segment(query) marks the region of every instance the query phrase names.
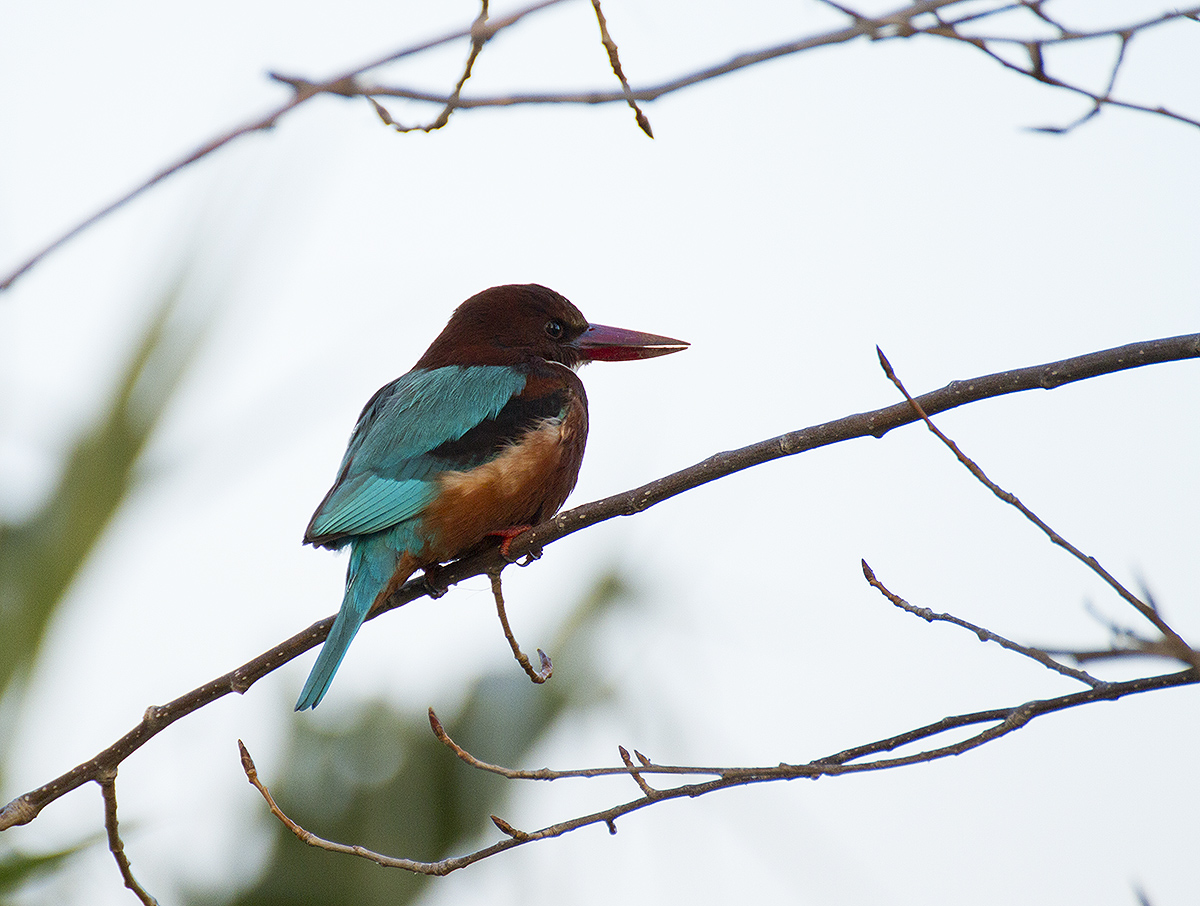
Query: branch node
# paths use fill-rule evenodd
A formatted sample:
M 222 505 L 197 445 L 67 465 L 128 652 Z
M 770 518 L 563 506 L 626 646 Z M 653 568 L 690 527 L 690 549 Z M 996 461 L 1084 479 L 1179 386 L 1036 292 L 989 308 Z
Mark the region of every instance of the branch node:
M 491 815 L 490 818 L 497 828 L 510 837 L 515 840 L 523 842 L 530 839 L 531 835 L 514 827 L 503 819 L 495 815 Z
M 119 835 L 117 811 L 116 786 L 117 766 L 106 766 L 97 772 L 96 780 L 101 788 L 105 809 L 105 827 L 110 851 L 116 862 L 125 885 L 139 900 L 145 906 L 158 906 L 157 900 L 144 889 L 133 876 L 130 862 L 125 852 L 123 842 Z
M 630 775 L 648 799 L 656 799 L 660 795 L 660 791 L 655 789 L 648 784 L 634 765 L 627 749 L 623 746 L 618 745 L 618 749 L 622 760 Z

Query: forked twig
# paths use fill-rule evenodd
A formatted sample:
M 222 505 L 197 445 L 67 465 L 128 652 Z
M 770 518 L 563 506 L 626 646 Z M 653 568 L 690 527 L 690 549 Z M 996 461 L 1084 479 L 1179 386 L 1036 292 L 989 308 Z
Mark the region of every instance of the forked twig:
M 404 126 L 394 120 L 389 112 L 374 98 L 367 94 L 367 98 L 382 121 L 401 133 L 415 131 L 432 132 L 440 129 L 448 124 L 451 114 L 458 108 L 462 90 L 472 73 L 475 62 L 487 42 L 497 32 L 487 27 L 489 11 L 489 0 L 481 0 L 481 12 L 470 29 L 471 47 L 461 76 L 437 117 L 429 124 L 414 126 Z
M 357 78 L 363 74 L 396 61 L 466 37 L 475 38 L 476 30 L 474 26 L 408 46 L 366 63 L 324 81 L 316 82 L 269 73 L 272 78 L 293 88 L 292 97 L 260 117 L 239 126 L 204 143 L 188 155 L 164 167 L 142 183 L 88 217 L 42 248 L 0 280 L 0 292 L 8 289 L 19 278 L 52 252 L 97 222 L 125 205 L 160 182 L 242 136 L 273 128 L 280 118 L 317 95 L 325 93 L 353 96 L 364 93 L 359 89 Z M 565 0 L 540 0 L 534 4 L 487 24 L 488 37 L 533 13 Z
M 650 786 L 642 776 L 640 770 L 634 765 L 627 749 L 623 746 L 618 746 L 619 754 L 624 764 L 630 775 L 641 790 L 648 798 L 657 798 L 659 791 Z
M 648 122 L 636 102 L 649 101 L 784 56 L 861 39 L 904 39 L 924 35 L 951 40 L 971 46 L 1013 72 L 1092 100 L 1093 110 L 1066 127 L 1036 127 L 1035 131 L 1066 133 L 1092 118 L 1101 107 L 1110 106 L 1164 117 L 1200 128 L 1200 119 L 1158 106 L 1117 99 L 1111 94 L 1132 35 L 1176 20 L 1200 18 L 1200 7 L 1177 9 L 1124 27 L 1091 32 L 1070 31 L 1045 15 L 1037 3 L 1000 3 L 947 22 L 937 14 L 940 9 L 964 4 L 965 0 L 919 0 L 880 17 L 869 17 L 839 3 L 826 3 L 853 19 L 852 25 L 749 52 L 654 85 L 632 88 L 626 81 L 602 17 L 600 21 L 603 41 L 622 86 L 619 92 L 598 91 L 512 94 L 503 96 L 464 98 L 460 95 L 482 43 L 523 17 L 564 0 L 544 0 L 509 16 L 488 21 L 484 28 L 473 27 L 394 52 L 327 80 L 317 81 L 274 73 L 269 76 L 293 88 L 293 97 L 263 116 L 204 143 L 191 154 L 167 166 L 124 195 L 83 220 L 0 279 L 0 292 L 8 288 L 23 274 L 60 246 L 169 176 L 244 135 L 271 128 L 292 109 L 321 93 L 368 98 L 384 122 L 400 130 L 441 128 L 454 110 L 537 104 L 589 105 L 622 102 L 631 105 L 643 130 L 652 136 Z M 388 63 L 464 37 L 472 38 L 471 58 L 454 91 L 446 95 L 404 87 L 361 84 L 359 77 Z M 1110 71 L 1109 85 L 1102 95 L 1046 73 L 1043 50 L 1050 45 L 1112 37 L 1121 39 L 1121 47 Z M 1005 13 L 1022 6 L 1029 9 L 1059 30 L 1058 36 L 1035 40 L 997 35 L 983 37 L 960 33 L 956 26 Z M 429 126 L 403 127 L 396 123 L 376 99 L 385 95 L 441 105 L 442 112 Z M 991 49 L 996 44 L 1021 45 L 1031 52 L 1029 68 L 1013 63 Z M 935 17 L 932 26 L 914 25 L 923 15 Z
M 1085 565 L 1103 580 L 1159 630 L 1172 648 L 1177 659 L 1195 666 L 1200 666 L 1200 653 L 1193 649 L 1161 616 L 1156 609 L 1140 599 L 1113 576 L 1093 557 L 1084 553 L 1060 535 L 1015 496 L 992 481 L 974 461 L 963 453 L 956 443 L 945 435 L 932 421 L 919 402 L 910 395 L 898 377 L 881 349 L 877 345 L 876 350 L 884 372 L 906 399 L 931 432 L 948 447 L 968 470 L 998 498 L 1016 509 L 1043 532 L 1052 542 L 1065 550 Z

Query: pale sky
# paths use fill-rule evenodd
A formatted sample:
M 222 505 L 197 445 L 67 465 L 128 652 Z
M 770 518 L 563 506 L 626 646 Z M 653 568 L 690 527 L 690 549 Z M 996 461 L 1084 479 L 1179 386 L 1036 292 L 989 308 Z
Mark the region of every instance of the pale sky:
M 147 456 L 144 482 L 69 595 L 18 716 L 4 710 L 8 800 L 90 757 L 131 728 L 143 712 L 235 667 L 338 607 L 346 559 L 299 545 L 308 518 L 330 483 L 357 411 L 377 387 L 409 369 L 461 300 L 490 284 L 539 281 L 565 294 L 593 320 L 688 339 L 691 350 L 653 361 L 586 368 L 593 433 L 572 505 L 619 492 L 733 447 L 898 400 L 874 358 L 878 343 L 914 393 L 959 379 L 1199 329 L 1200 132 L 1162 118 L 1111 110 L 1065 137 L 1026 128 L 1072 121 L 1085 103 L 1012 74 L 968 48 L 926 40 L 850 44 L 776 61 L 646 105 L 657 138 L 645 138 L 624 106 L 460 112 L 441 133 L 396 135 L 361 100 L 319 99 L 180 174 L 54 254 L 0 298 L 0 508 L 14 519 L 54 486 L 59 452 L 105 395 L 156 294 L 187 257 L 199 285 L 184 315 L 212 321 L 199 361 Z M 616 563 L 643 583 L 634 613 L 612 626 L 602 665 L 614 702 L 555 735 L 530 764 L 573 767 L 614 763 L 618 743 L 670 764 L 798 763 L 956 714 L 1061 694 L 1076 685 L 960 631 L 899 613 L 861 580 L 862 557 L 898 595 L 1031 644 L 1098 647 L 1108 634 L 1090 611 L 1145 629 L 1108 589 L 982 488 L 925 429 L 916 426 L 766 465 L 553 545 L 535 568 L 505 573 L 510 612 L 532 649 L 555 632 L 557 614 L 598 572 Z M 1197 691 L 1192 687 L 1046 717 L 996 745 L 931 765 L 861 777 L 758 786 L 648 809 L 623 820 L 615 838 L 599 827 L 509 853 L 436 883 L 436 904 L 691 902 L 1130 904 L 1139 883 L 1156 904 L 1187 903 L 1196 891 Z M 134 0 L 100 5 L 64 0 L 0 7 L 0 270 L 4 270 L 173 159 L 287 98 L 268 69 L 318 78 L 472 21 L 472 4 L 217 2 L 183 8 Z M 257 872 L 270 818 L 240 772 L 233 740 L 244 737 L 269 779 L 288 721 L 337 722 L 368 695 L 413 711 L 451 711 L 476 672 L 513 665 L 481 578 L 368 625 L 315 718 L 290 711 L 313 654 L 164 732 L 121 767 L 122 821 L 138 878 L 166 904 L 187 884 Z M 938 421 L 996 480 L 1129 585 L 1148 588 L 1184 637 L 1200 638 L 1195 576 L 1200 364 L 1184 361 L 972 405 Z M 642 85 L 842 22 L 819 3 L 609 3 L 604 9 L 631 82 Z M 575 1 L 534 17 L 486 49 L 466 93 L 614 86 L 589 4 Z M 1200 114 L 1194 22 L 1139 37 L 1119 86 L 1138 100 Z M 0 852 L 64 846 L 103 829 L 99 793 L 87 786 L 0 838 Z M 506 817 L 530 829 L 633 796 L 631 783 L 584 790 L 557 784 L 524 790 Z M 109 852 L 98 846 L 29 903 L 130 904 Z M 389 71 L 386 81 L 446 91 L 466 53 L 462 43 Z M 1123 24 L 1156 14 L 1152 3 L 1055 5 L 1081 27 L 1084 7 Z M 1101 84 L 1109 45 L 1063 56 L 1082 78 Z M 1122 678 L 1134 664 L 1095 669 Z

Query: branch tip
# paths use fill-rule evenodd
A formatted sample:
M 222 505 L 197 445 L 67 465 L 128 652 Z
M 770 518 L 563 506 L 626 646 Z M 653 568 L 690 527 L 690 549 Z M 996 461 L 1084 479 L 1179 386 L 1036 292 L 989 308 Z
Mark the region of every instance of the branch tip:
M 876 352 L 881 365 L 885 373 L 890 379 L 894 380 L 894 372 L 890 363 L 879 345 L 876 345 Z
M 440 720 L 432 707 L 428 707 L 428 718 L 433 732 L 438 739 L 444 741 L 447 736 L 446 732 Z
M 495 815 L 491 815 L 490 818 L 497 828 L 513 839 L 519 841 L 525 841 L 531 838 L 529 834 L 514 827 L 503 819 Z
M 242 767 L 248 779 L 252 784 L 256 784 L 257 778 L 257 772 L 256 767 L 247 748 L 241 739 L 237 740 Z

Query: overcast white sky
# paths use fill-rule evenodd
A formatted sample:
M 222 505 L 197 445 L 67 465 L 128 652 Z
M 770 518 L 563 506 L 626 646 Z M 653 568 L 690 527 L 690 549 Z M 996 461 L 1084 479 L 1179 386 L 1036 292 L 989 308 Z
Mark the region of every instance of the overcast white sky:
M 586 369 L 593 435 L 573 504 L 626 489 L 722 450 L 896 400 L 874 357 L 879 343 L 912 390 L 1145 339 L 1195 332 L 1200 321 L 1200 133 L 1151 116 L 1111 111 L 1064 138 L 1025 128 L 1070 121 L 1085 108 L 964 48 L 924 41 L 851 44 L 774 62 L 646 106 L 657 139 L 646 139 L 623 106 L 462 113 L 437 135 L 391 133 L 362 101 L 320 99 L 167 182 L 45 261 L 0 299 L 0 508 L 15 519 L 53 486 L 61 450 L 105 394 L 157 291 L 187 257 L 200 284 L 187 312 L 213 321 L 197 367 L 148 455 L 146 479 L 72 592 L 37 670 L 29 706 L 3 734 L 12 755 L 4 801 L 91 756 L 130 728 L 143 711 L 226 671 L 337 608 L 345 559 L 299 546 L 303 526 L 331 480 L 355 416 L 373 390 L 410 367 L 459 301 L 490 284 L 538 281 L 565 293 L 593 320 L 689 339 L 684 355 Z M 1058 694 L 1072 686 L 1034 664 L 895 611 L 861 580 L 861 557 L 901 596 L 1031 643 L 1094 646 L 1107 637 L 1084 605 L 1137 625 L 1106 588 L 981 488 L 925 430 L 913 427 L 762 467 L 554 545 L 536 568 L 506 574 L 506 592 L 529 648 L 554 632 L 556 609 L 614 562 L 643 582 L 636 617 L 614 625 L 603 668 L 618 697 L 598 718 L 565 729 L 536 759 L 560 767 L 610 763 L 620 742 L 664 762 L 750 764 L 807 760 L 953 714 Z M 1157 905 L 1190 902 L 1197 886 L 1197 692 L 1189 688 L 1050 717 L 992 747 L 905 772 L 746 789 L 639 812 L 612 838 L 600 827 L 508 854 L 437 883 L 435 903 L 569 902 L 1050 903 L 1130 904 L 1138 882 Z M 186 151 L 287 97 L 265 70 L 320 77 L 472 20 L 471 3 L 92 2 L 43 2 L 0 6 L 0 271 Z M 974 405 L 939 421 L 992 476 L 1125 581 L 1148 586 L 1179 631 L 1200 638 L 1196 588 L 1200 365 L 1187 361 Z M 267 819 L 236 764 L 233 739 L 245 737 L 269 778 L 283 733 L 311 655 L 164 733 L 122 767 L 122 812 L 138 877 L 167 904 L 183 883 L 255 872 Z M 483 580 L 373 623 L 358 639 L 316 721 L 373 694 L 410 709 L 452 709 L 473 674 L 507 660 Z M 840 23 L 819 3 L 608 2 L 604 8 L 632 82 L 642 84 Z M 468 92 L 613 85 L 588 3 L 574 2 L 534 17 L 485 51 Z M 1200 114 L 1196 24 L 1187 22 L 1135 40 L 1122 88 L 1137 99 Z M 1 841 L 28 850 L 73 842 L 102 826 L 98 794 L 84 788 Z M 131 903 L 107 852 L 98 849 L 37 902 Z M 575 814 L 582 794 L 554 785 L 529 791 L 508 817 L 535 828 Z M 443 91 L 466 52 L 458 45 L 393 70 L 390 80 Z M 1159 9 L 1150 3 L 1056 4 L 1072 22 L 1134 21 Z M 1069 64 L 1095 83 L 1113 48 L 1072 50 Z

